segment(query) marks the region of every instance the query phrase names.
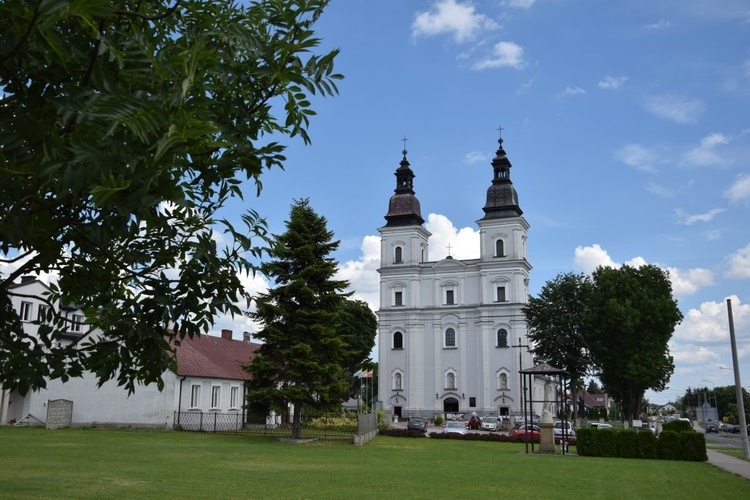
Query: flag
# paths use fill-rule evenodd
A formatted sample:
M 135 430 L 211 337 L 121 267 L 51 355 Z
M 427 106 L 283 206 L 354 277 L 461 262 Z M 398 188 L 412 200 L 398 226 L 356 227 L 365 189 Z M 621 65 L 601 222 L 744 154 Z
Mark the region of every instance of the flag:
M 363 373 L 361 369 L 354 373 L 353 377 L 357 378 L 361 378 L 363 375 Z
M 362 377 L 365 378 L 373 378 L 373 372 L 374 371 L 371 370 L 363 372 Z

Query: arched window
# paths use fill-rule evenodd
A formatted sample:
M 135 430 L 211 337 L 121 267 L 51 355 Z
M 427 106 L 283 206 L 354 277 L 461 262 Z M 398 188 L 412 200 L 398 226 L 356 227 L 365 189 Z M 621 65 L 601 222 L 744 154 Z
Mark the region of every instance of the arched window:
M 455 389 L 456 387 L 456 378 L 454 373 L 450 372 L 446 374 L 446 389 Z
M 508 390 L 508 378 L 507 374 L 503 373 L 500 373 L 498 377 L 498 388 L 501 390 Z
M 497 329 L 497 347 L 508 347 L 508 334 L 507 330 L 503 329 L 499 329 L 498 331 Z
M 394 263 L 398 264 L 403 262 L 402 247 L 398 246 L 396 246 L 394 252 Z
M 403 390 L 402 378 L 402 374 L 398 372 L 396 372 L 393 376 L 393 390 L 399 390 L 397 391 Z
M 452 328 L 447 328 L 445 331 L 445 347 L 456 347 L 456 333 L 454 329 Z
M 504 247 L 504 242 L 502 239 L 498 239 L 495 243 L 495 257 L 503 257 L 505 256 Z
M 402 332 L 398 331 L 393 334 L 393 349 L 403 349 L 403 336 Z

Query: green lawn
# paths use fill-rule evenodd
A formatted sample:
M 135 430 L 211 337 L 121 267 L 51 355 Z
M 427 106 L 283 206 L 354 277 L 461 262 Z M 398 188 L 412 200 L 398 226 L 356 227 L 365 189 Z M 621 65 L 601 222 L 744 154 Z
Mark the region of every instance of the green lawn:
M 506 497 L 519 499 L 532 498 L 681 498 L 748 498 L 750 481 L 702 463 L 591 458 L 587 457 L 525 455 L 521 444 L 379 437 L 360 449 L 342 441 L 319 441 L 303 445 L 283 444 L 264 436 L 133 430 L 68 429 L 52 431 L 36 428 L 5 428 L 0 428 L 0 499 L 124 498 L 384 498 L 475 499 Z

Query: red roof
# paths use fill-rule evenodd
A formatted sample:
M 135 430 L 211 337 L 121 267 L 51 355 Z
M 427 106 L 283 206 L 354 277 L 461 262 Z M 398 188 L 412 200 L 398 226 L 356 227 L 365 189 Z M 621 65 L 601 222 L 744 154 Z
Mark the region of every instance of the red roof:
M 177 348 L 177 376 L 205 377 L 234 380 L 250 380 L 250 375 L 241 368 L 248 365 L 255 353 L 259 349 L 260 344 L 206 335 L 197 335 L 192 338 L 185 337 Z

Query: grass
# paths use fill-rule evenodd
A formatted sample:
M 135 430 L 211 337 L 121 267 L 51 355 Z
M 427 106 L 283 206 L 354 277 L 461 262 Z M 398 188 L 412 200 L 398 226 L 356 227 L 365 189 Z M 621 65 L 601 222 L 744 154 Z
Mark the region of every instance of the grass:
M 748 498 L 749 481 L 703 463 L 592 458 L 572 455 L 526 455 L 524 444 L 379 437 L 361 448 L 339 441 L 319 441 L 303 445 L 282 444 L 268 436 L 131 430 L 8 428 L 0 428 L 0 497 L 5 499 L 126 498 L 265 498 L 380 498 L 386 496 L 402 498 L 484 498 L 506 496 L 517 498 L 666 498 Z

